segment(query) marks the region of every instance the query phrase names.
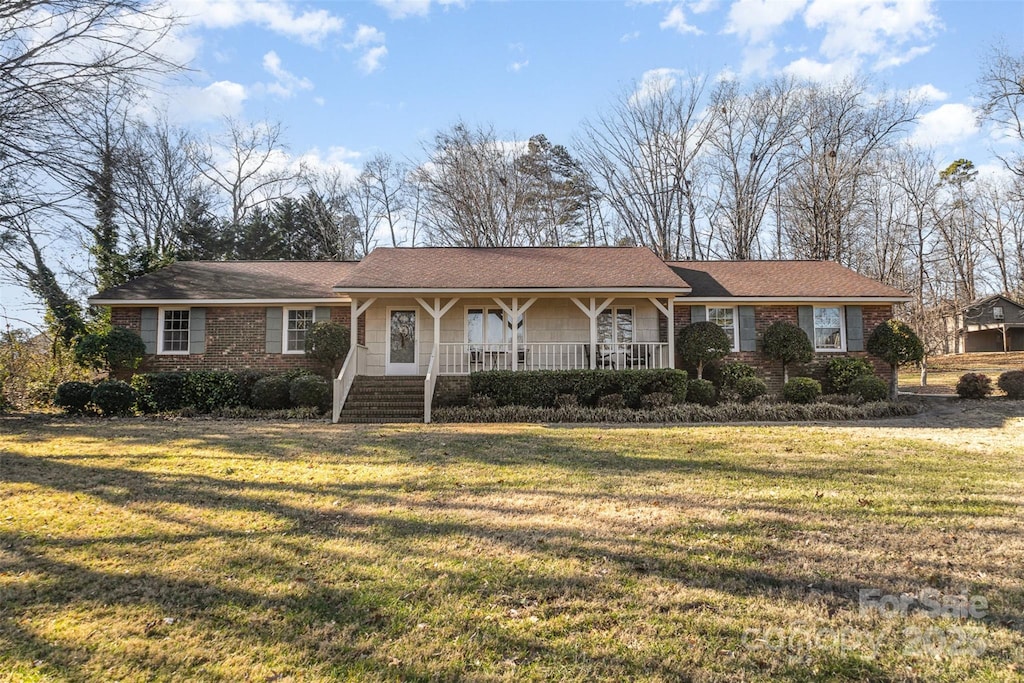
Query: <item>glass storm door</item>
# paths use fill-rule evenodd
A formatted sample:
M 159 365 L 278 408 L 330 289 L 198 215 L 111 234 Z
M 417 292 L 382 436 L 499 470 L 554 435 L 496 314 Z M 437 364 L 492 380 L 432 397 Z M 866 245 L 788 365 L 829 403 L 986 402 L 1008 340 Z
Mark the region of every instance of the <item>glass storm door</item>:
M 386 373 L 390 375 L 414 375 L 419 373 L 417 339 L 418 334 L 417 313 L 415 309 L 404 310 L 394 309 L 389 311 L 388 340 L 388 349 Z

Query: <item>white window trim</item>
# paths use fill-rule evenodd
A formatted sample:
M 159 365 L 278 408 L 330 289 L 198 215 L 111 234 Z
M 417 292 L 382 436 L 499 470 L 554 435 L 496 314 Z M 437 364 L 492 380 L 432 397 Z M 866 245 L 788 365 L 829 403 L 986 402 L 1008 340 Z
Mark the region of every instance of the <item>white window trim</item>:
M 993 319 L 1001 321 L 1005 319 L 1005 308 L 1001 305 L 999 306 L 993 306 L 992 311 Z M 998 315 L 995 313 L 998 309 Z
M 479 309 L 484 311 L 484 323 L 483 334 L 485 341 L 487 336 L 486 331 L 486 327 L 489 311 L 500 311 L 504 319 L 508 316 L 500 306 L 483 304 L 479 305 L 466 304 L 463 308 L 463 341 L 466 345 L 471 343 L 484 345 L 495 342 L 481 341 L 483 342 L 470 342 L 468 338 L 469 325 L 468 324 L 468 315 L 470 310 L 475 310 Z M 528 339 L 527 324 L 527 313 L 524 312 L 519 314 L 523 321 L 523 338 L 521 344 L 526 344 Z M 511 344 L 511 338 L 506 341 L 500 343 L 507 344 Z M 507 324 L 504 329 L 508 329 Z
M 307 307 L 285 307 L 282 312 L 282 335 L 281 344 L 282 354 L 289 355 L 300 355 L 305 354 L 305 349 L 293 350 L 288 350 L 288 317 L 290 311 L 311 311 L 314 323 L 316 313 L 315 308 Z
M 172 356 L 177 355 L 181 356 L 185 355 L 189 355 L 191 344 L 191 307 L 160 307 L 158 310 L 158 324 L 157 355 L 163 355 Z M 189 314 L 189 326 L 188 331 L 189 337 L 186 350 L 182 351 L 164 351 L 164 344 L 165 319 L 165 311 L 187 311 Z
M 611 312 L 613 324 L 612 329 L 612 342 L 603 342 L 599 339 L 597 340 L 599 344 L 608 344 L 606 343 L 616 344 L 620 343 L 625 344 L 630 344 L 637 343 L 637 326 L 636 306 L 632 305 L 619 305 L 611 304 L 597 315 L 599 316 L 607 312 Z M 622 310 L 630 310 L 633 328 L 632 333 L 633 339 L 628 342 L 617 342 L 618 325 L 616 312 Z
M 812 331 L 813 333 L 812 344 L 816 353 L 845 353 L 847 349 L 846 314 L 845 306 L 840 304 L 834 305 L 816 305 L 812 307 Z M 814 311 L 821 309 L 829 309 L 834 308 L 839 309 L 840 332 L 840 348 L 818 348 L 815 342 L 816 336 L 816 329 L 814 323 Z
M 731 309 L 733 317 L 733 334 L 732 345 L 730 353 L 734 353 L 739 352 L 740 348 L 739 343 L 739 324 L 738 307 L 726 304 L 709 303 L 705 307 L 705 320 L 710 322 L 710 309 L 714 308 L 723 309 Z

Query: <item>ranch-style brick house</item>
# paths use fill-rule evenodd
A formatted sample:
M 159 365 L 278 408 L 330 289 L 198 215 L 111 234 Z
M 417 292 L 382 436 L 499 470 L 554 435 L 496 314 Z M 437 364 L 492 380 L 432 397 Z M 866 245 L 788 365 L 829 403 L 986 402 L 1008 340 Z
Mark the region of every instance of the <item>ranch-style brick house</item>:
M 350 327 L 356 320 L 352 348 L 335 382 L 334 420 L 429 419 L 434 398 L 468 391 L 468 375 L 478 370 L 681 368 L 674 354 L 674 331 L 702 319 L 719 324 L 734 340 L 729 359 L 751 363 L 774 390 L 781 386 L 781 367 L 758 351 L 762 333 L 773 321 L 784 320 L 800 325 L 815 346 L 815 360 L 790 374 L 816 374 L 833 355 L 865 356 L 865 339 L 908 295 L 829 261 L 749 261 L 665 262 L 643 247 L 523 247 L 519 248 L 378 248 L 360 262 L 179 262 L 93 296 L 90 304 L 111 307 L 112 323 L 138 332 L 147 346 L 142 371 L 196 370 L 283 370 L 311 365 L 304 355 L 305 331 L 316 321 L 331 320 Z M 876 372 L 887 379 L 889 366 L 875 361 Z

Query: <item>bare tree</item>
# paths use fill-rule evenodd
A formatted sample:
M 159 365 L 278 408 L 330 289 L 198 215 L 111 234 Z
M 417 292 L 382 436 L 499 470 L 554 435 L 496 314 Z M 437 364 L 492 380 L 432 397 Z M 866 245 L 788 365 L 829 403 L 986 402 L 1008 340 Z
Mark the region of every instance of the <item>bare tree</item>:
M 695 193 L 694 161 L 712 131 L 713 118 L 704 114 L 701 109 L 707 78 L 694 77 L 661 83 L 659 87 L 641 89 L 619 97 L 607 112 L 594 121 L 585 121 L 577 147 L 584 162 L 599 185 L 603 198 L 611 207 L 628 241 L 649 247 L 665 260 L 702 257 L 697 221 L 699 200 Z
M 302 168 L 295 169 L 288 166 L 282 127 L 280 123 L 261 122 L 248 124 L 229 117 L 225 119 L 226 129 L 220 134 L 202 142 L 192 141 L 189 147 L 189 154 L 192 164 L 222 197 L 232 227 L 240 226 L 250 209 L 264 206 L 278 199 L 295 194 L 303 183 L 305 172 Z
M 993 179 L 979 182 L 976 198 L 976 210 L 979 216 L 979 240 L 982 248 L 992 260 L 1000 290 L 1011 296 L 1024 289 L 1024 198 L 1015 183 Z
M 376 206 L 376 215 L 379 225 L 387 228 L 393 248 L 400 246 L 405 241 L 398 235 L 405 210 L 406 193 L 405 185 L 408 172 L 404 165 L 397 162 L 389 155 L 380 153 L 367 160 L 360 175 L 357 179 L 358 193 L 366 196 L 368 202 Z
M 980 117 L 991 121 L 1004 128 L 1005 132 L 1024 143 L 1024 55 L 1012 54 L 1006 45 L 998 45 L 991 49 L 983 65 L 983 69 L 978 81 L 977 95 L 980 101 L 979 112 Z M 999 157 L 1010 171 L 1020 178 L 1024 178 L 1024 155 L 1019 150 L 1012 155 Z
M 860 211 L 869 196 L 864 187 L 867 178 L 877 171 L 881 152 L 894 144 L 905 129 L 916 118 L 920 105 L 904 95 L 871 97 L 867 81 L 860 79 L 827 86 L 804 86 L 800 120 L 797 126 L 796 169 L 785 184 L 783 201 L 788 240 L 797 257 L 836 260 L 849 263 Z
M 792 81 L 779 79 L 756 87 L 744 94 L 736 81 L 726 81 L 720 84 L 712 98 L 711 109 L 718 122 L 708 142 L 714 151 L 709 164 L 720 191 L 716 204 L 718 238 L 724 245 L 727 258 L 744 260 L 755 257 L 762 223 L 780 184 L 789 176 L 795 157 L 791 153 L 794 142 L 794 132 L 800 113 L 800 98 Z
M 427 161 L 416 170 L 415 180 L 420 186 L 423 202 L 422 216 L 431 242 L 436 245 L 486 247 L 519 246 L 527 240 L 525 231 L 527 190 L 523 175 L 518 172 L 516 160 L 520 152 L 516 143 L 499 140 L 492 127 L 471 128 L 460 121 L 450 129 L 436 133 L 431 149 L 427 149 Z

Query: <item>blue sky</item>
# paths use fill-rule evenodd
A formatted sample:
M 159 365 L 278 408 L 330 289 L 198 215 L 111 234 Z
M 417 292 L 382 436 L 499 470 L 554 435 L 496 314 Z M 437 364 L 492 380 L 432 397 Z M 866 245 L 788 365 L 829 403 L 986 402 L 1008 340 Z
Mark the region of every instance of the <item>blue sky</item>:
M 935 149 L 941 162 L 966 156 L 984 169 L 997 169 L 991 150 L 999 136 L 975 123 L 971 94 L 983 55 L 992 43 L 1002 40 L 1013 52 L 1024 52 L 1024 1 L 841 0 L 715 0 L 612 2 L 493 2 L 410 0 L 351 2 L 292 2 L 288 0 L 169 0 L 171 9 L 187 19 L 163 46 L 170 56 L 191 66 L 190 74 L 151 92 L 151 107 L 165 109 L 173 121 L 193 128 L 215 130 L 227 115 L 250 120 L 269 119 L 283 122 L 291 155 L 317 167 L 337 166 L 354 175 L 364 159 L 381 150 L 401 159 L 422 159 L 422 145 L 438 130 L 460 120 L 493 125 L 501 137 L 523 139 L 541 132 L 555 143 L 570 144 L 582 119 L 594 116 L 617 95 L 653 78 L 705 72 L 712 79 L 731 74 L 750 82 L 782 73 L 826 81 L 856 72 L 870 74 L 882 88 L 919 90 L 928 100 L 912 138 Z M 0 315 L 37 323 L 42 316 L 24 291 L 0 286 Z

